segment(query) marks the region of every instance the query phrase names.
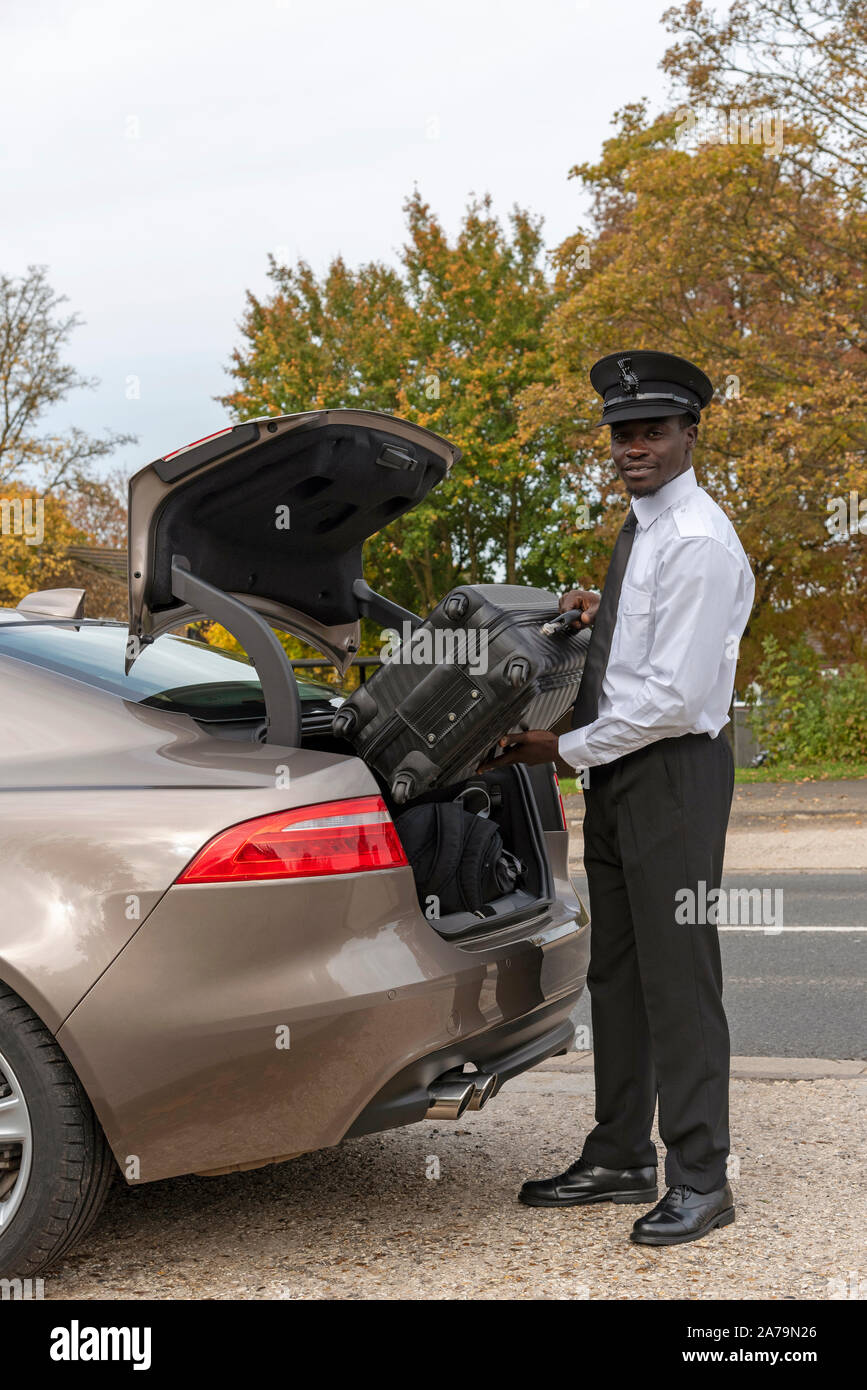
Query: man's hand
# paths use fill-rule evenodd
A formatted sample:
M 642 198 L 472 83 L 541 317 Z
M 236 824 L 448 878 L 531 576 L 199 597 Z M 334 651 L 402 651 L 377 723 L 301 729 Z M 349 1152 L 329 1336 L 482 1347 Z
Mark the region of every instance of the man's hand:
M 582 616 L 576 626 L 590 626 L 594 620 L 599 607 L 601 597 L 598 593 L 579 588 L 567 592 L 559 599 L 559 609 L 560 613 L 576 609 L 582 609 Z
M 499 740 L 499 746 L 507 749 L 504 753 L 492 760 L 483 763 L 475 770 L 479 773 L 516 763 L 535 765 L 558 761 L 558 736 L 546 730 L 531 730 L 507 735 Z

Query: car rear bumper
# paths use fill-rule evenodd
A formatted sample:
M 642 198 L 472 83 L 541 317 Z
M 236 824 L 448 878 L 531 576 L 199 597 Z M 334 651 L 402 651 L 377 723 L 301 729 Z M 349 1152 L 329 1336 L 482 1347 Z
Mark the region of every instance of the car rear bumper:
M 417 1122 L 426 1118 L 433 1098 L 431 1087 L 469 1064 L 482 1073 L 498 1078 L 491 1097 L 496 1096 L 507 1081 L 552 1056 L 569 1050 L 575 1037 L 575 1009 L 581 995 L 580 991 L 458 1044 L 452 1044 L 416 1060 L 393 1078 L 364 1109 L 347 1132 L 348 1138 Z
M 497 1062 L 504 1077 L 570 1045 L 572 1012 L 585 984 L 589 957 L 589 921 L 568 882 L 556 876 L 554 901 L 537 918 L 484 938 L 461 942 L 442 939 L 421 913 L 410 869 L 399 869 L 270 883 L 178 886 L 169 890 L 56 1035 L 87 1091 L 121 1168 L 136 1181 L 263 1163 L 338 1143 L 345 1136 L 423 1118 L 422 1092 L 438 1075 L 467 1063 Z

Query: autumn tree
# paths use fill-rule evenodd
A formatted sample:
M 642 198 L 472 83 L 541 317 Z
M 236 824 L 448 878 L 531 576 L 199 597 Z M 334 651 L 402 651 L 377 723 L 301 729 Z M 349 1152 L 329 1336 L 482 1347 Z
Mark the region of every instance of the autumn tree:
M 666 349 L 699 362 L 717 386 L 716 397 L 700 426 L 696 463 L 700 480 L 732 516 L 756 573 L 756 606 L 742 654 L 741 684 L 757 670 L 763 634 L 793 635 L 805 629 L 830 657 L 858 659 L 865 651 L 863 535 L 828 527 L 836 499 L 867 495 L 867 299 L 864 292 L 867 219 L 856 143 L 842 128 L 862 89 L 864 30 L 803 29 L 807 4 L 742 0 L 726 28 L 695 2 L 668 13 L 668 22 L 686 35 L 665 59 L 674 87 L 671 109 L 651 120 L 643 103 L 624 108 L 599 160 L 571 171 L 593 195 L 593 225 L 562 244 L 555 255 L 558 300 L 546 330 L 552 358 L 551 381 L 527 389 L 522 398 L 525 432 L 547 431 L 575 453 L 579 488 L 608 483 L 612 515 L 599 529 L 611 533 L 624 505 L 612 492 L 607 439 L 592 427 L 599 407 L 586 375 L 597 356 L 626 347 Z M 739 139 L 683 139 L 695 103 L 704 96 L 740 112 Z M 788 99 L 782 144 L 752 138 L 757 126 L 742 119 L 775 93 Z M 818 85 L 831 70 L 822 116 L 792 74 L 806 70 Z M 575 567 L 586 561 L 586 578 L 600 581 L 604 562 L 574 537 Z M 766 31 L 772 11 L 788 20 L 786 44 L 777 55 Z M 780 85 L 753 72 L 749 62 L 771 64 L 779 57 Z M 852 8 L 827 0 L 826 17 Z M 843 124 L 834 128 L 830 92 Z
M 45 266 L 31 266 L 21 278 L 0 274 L 0 486 L 13 479 L 38 483 L 43 496 L 63 484 L 72 485 L 91 478 L 93 464 L 111 454 L 118 446 L 135 441 L 134 436 L 109 432 L 100 440 L 75 427 L 63 434 L 47 433 L 40 427 L 45 413 L 75 390 L 94 387 L 95 380 L 83 376 L 64 358 L 72 331 L 82 322 L 78 316 L 61 313 L 67 297 L 57 295 L 48 284 Z
M 98 439 L 75 427 L 61 434 L 44 430 L 44 415 L 76 390 L 94 386 L 66 358 L 69 340 L 80 319 L 61 310 L 66 301 L 51 289 L 44 266 L 31 266 L 23 277 L 0 276 L 0 574 L 0 604 L 15 604 L 29 591 L 49 587 L 87 587 L 89 613 L 120 615 L 126 606 L 125 595 L 114 580 L 84 569 L 67 554 L 69 546 L 125 545 L 125 500 L 120 497 L 117 479 L 99 479 L 97 466 L 121 444 L 135 441 L 133 436 L 108 432 Z
M 863 197 L 867 172 L 867 10 L 861 0 L 737 0 L 724 15 L 700 0 L 691 0 L 666 12 L 663 20 L 678 37 L 661 62 L 686 100 L 728 107 L 734 96 L 749 109 L 776 109 L 795 117 L 812 135 L 802 148 L 793 145 L 787 152 L 788 161 L 854 195 L 857 202 Z
M 57 496 L 35 497 L 32 489 L 13 482 L 4 486 L 0 504 L 0 607 L 13 607 L 29 593 L 39 589 L 71 586 L 82 587 L 76 581 L 76 573 L 67 556 L 68 547 L 86 542 L 86 534 L 73 523 L 62 501 Z
M 509 582 L 537 582 L 544 577 L 538 541 L 580 504 L 538 440 L 519 437 L 517 398 L 530 383 L 548 380 L 549 364 L 542 331 L 553 302 L 551 282 L 544 272 L 541 222 L 516 208 L 504 230 L 485 198 L 470 203 L 454 242 L 417 192 L 405 204 L 408 236 L 396 268 L 374 262 L 352 270 L 338 257 L 319 278 L 305 262 L 289 268 L 270 261 L 273 294 L 265 301 L 250 294 L 242 327 L 245 344 L 234 352 L 231 371 L 238 385 L 222 399 L 238 418 L 337 406 L 389 411 L 449 437 L 463 449 L 463 460 L 423 503 L 368 544 L 365 561 L 368 580 L 414 611 L 429 611 L 455 583 L 499 579 Z

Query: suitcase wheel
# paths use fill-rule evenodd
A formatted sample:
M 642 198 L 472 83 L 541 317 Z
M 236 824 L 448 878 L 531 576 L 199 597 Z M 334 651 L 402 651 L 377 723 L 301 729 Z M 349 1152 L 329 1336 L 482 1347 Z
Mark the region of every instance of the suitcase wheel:
M 342 737 L 350 736 L 355 731 L 358 721 L 357 711 L 352 708 L 338 710 L 332 718 L 332 731 L 335 736 Z
M 508 664 L 505 670 L 506 677 L 513 688 L 517 688 L 526 683 L 530 673 L 530 666 L 528 661 L 523 658 L 516 658 Z
M 415 784 L 415 779 L 410 773 L 402 772 L 395 776 L 391 785 L 392 796 L 396 804 L 401 805 L 405 803 L 412 795 Z
M 469 606 L 469 599 L 465 594 L 457 593 L 447 598 L 443 606 L 444 611 L 447 617 L 452 621 L 456 621 L 464 616 Z

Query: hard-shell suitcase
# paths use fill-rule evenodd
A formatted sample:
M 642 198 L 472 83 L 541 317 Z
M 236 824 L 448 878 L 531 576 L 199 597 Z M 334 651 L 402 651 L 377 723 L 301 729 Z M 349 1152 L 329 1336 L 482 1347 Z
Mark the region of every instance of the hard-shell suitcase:
M 357 753 L 385 779 L 396 804 L 403 804 L 432 787 L 455 783 L 471 775 L 500 737 L 519 728 L 552 728 L 575 701 L 591 633 L 570 625 L 549 635 L 542 631 L 543 624 L 558 617 L 558 598 L 551 592 L 521 585 L 464 585 L 451 591 L 421 626 L 404 633 L 404 641 L 386 654 L 386 662 L 342 704 L 333 721 L 334 733 L 349 740 Z

